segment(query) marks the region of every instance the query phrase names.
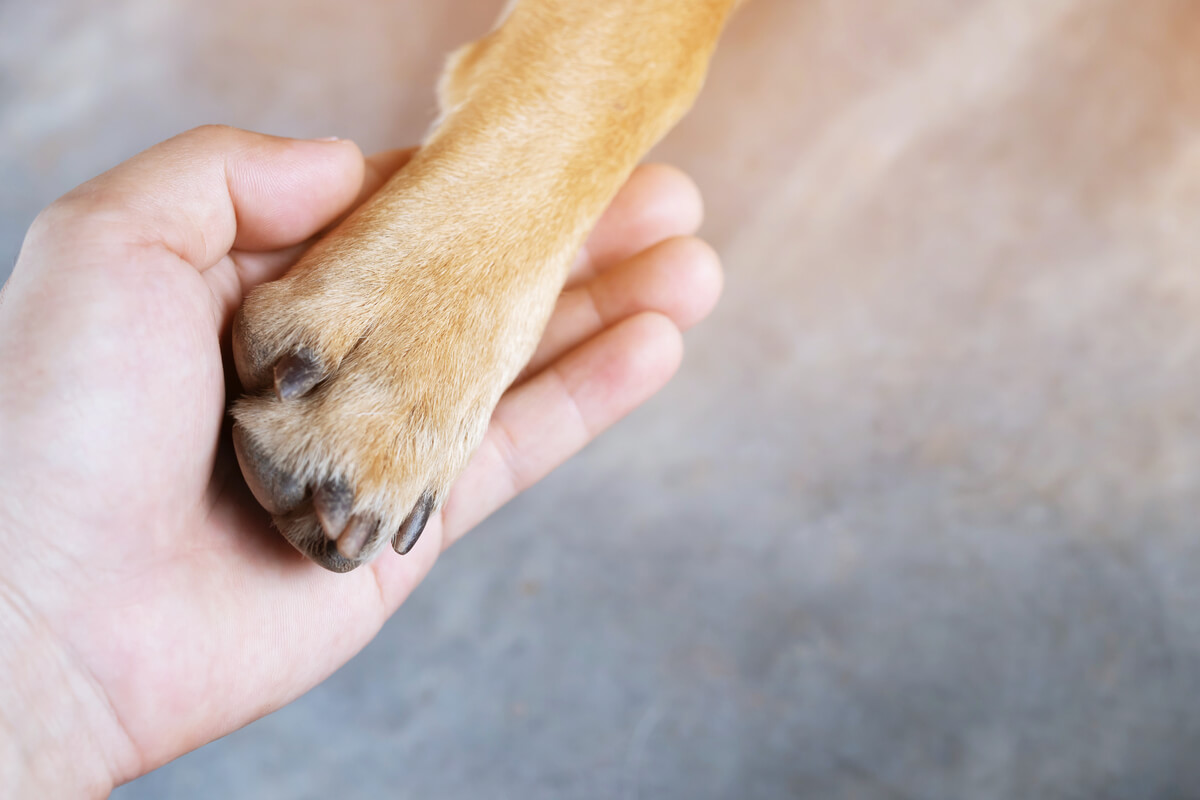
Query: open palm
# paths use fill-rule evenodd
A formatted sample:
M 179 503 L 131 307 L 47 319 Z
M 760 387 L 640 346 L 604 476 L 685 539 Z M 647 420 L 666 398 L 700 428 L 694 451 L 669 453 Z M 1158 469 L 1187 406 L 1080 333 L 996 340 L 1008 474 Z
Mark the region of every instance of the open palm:
M 404 558 L 387 551 L 369 567 L 336 576 L 303 559 L 277 534 L 240 479 L 228 442 L 225 385 L 237 386 L 223 354 L 229 320 L 247 290 L 286 271 L 312 236 L 352 208 L 406 161 L 412 151 L 393 151 L 367 160 L 349 141 L 289 141 L 225 128 L 202 128 L 161 144 L 70 193 L 38 217 L 0 302 L 0 618 L 10 685 L 4 717 L 46 716 L 12 735 L 48 738 L 47 727 L 67 727 L 78 741 L 59 778 L 101 792 L 281 706 L 318 683 L 365 645 L 431 567 L 439 552 L 506 500 L 535 481 L 664 384 L 679 364 L 680 331 L 709 313 L 721 286 L 716 258 L 692 234 L 700 222 L 699 198 L 689 180 L 667 167 L 643 167 L 633 176 L 588 242 L 533 362 L 498 406 L 485 442 L 415 549 Z M 54 694 L 56 711 L 35 703 L 37 691 L 20 692 L 23 680 Z M 54 755 L 41 752 L 41 771 L 56 770 Z

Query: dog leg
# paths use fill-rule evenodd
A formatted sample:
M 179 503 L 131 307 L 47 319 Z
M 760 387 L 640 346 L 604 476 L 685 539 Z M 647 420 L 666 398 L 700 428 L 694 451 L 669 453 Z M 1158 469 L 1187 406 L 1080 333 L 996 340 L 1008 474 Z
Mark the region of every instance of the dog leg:
M 442 117 L 417 155 L 381 191 L 305 255 L 286 277 L 250 293 L 234 325 L 236 367 L 247 394 L 234 405 L 235 442 L 246 481 L 293 545 L 330 570 L 346 571 L 372 558 L 389 540 L 399 553 L 410 549 L 482 438 L 496 402 L 534 351 L 574 256 L 587 233 L 640 158 L 685 113 L 701 84 L 709 56 L 735 0 L 519 0 L 490 34 L 452 55 L 441 84 Z

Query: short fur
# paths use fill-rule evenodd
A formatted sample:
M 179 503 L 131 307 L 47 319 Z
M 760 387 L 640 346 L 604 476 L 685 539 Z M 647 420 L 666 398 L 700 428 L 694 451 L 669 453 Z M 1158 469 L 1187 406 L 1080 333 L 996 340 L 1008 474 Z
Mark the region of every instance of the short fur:
M 738 0 L 520 0 L 508 8 L 495 30 L 451 56 L 440 84 L 441 118 L 417 155 L 366 204 L 308 252 L 287 276 L 250 294 L 234 326 L 235 360 L 246 394 L 235 406 L 235 444 L 248 483 L 295 547 L 329 569 L 343 572 L 366 562 L 403 529 L 396 549 L 407 549 L 480 443 L 497 401 L 532 354 L 583 239 L 643 155 L 689 108 L 702 83 L 716 39 Z

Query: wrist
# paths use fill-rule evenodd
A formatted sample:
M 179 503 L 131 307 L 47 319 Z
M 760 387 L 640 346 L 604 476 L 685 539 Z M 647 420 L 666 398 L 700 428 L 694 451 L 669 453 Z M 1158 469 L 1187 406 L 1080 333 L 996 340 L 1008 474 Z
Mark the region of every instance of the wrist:
M 6 590 L 0 604 L 0 720 L 0 785 L 14 797 L 106 797 L 121 777 L 136 774 L 134 751 L 101 689 L 74 658 L 70 651 L 36 615 L 21 607 Z

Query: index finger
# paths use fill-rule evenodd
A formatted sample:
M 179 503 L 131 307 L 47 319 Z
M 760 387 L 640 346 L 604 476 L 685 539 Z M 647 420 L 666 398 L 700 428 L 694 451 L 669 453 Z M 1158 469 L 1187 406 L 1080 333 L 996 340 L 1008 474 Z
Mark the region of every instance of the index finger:
M 573 286 L 665 239 L 694 234 L 703 221 L 703 205 L 699 190 L 687 174 L 676 168 L 661 164 L 647 164 L 638 167 L 619 191 L 590 234 L 572 267 L 567 286 Z

